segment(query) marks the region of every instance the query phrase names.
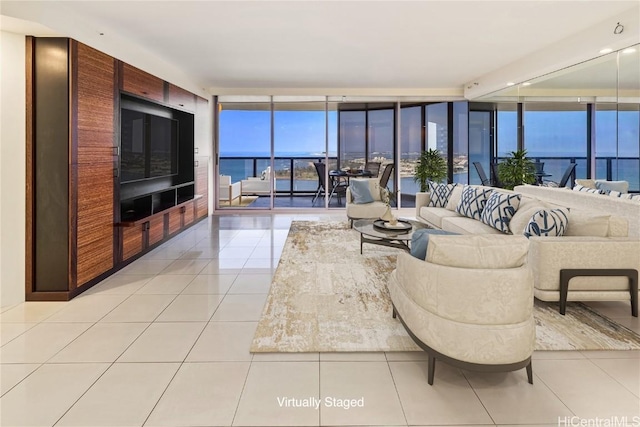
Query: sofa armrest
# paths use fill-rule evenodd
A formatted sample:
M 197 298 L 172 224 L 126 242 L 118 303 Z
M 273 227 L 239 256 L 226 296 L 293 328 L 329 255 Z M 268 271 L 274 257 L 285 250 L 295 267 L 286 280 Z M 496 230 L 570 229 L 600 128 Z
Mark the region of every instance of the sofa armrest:
M 430 199 L 430 194 L 427 192 L 417 192 L 416 195 L 416 218 L 420 218 L 420 210 L 423 206 L 424 207 L 428 206 Z
M 562 236 L 564 237 L 530 237 L 528 261 L 534 273 L 534 280 L 536 289 L 548 291 L 559 291 L 561 269 L 636 269 L 640 270 L 640 240 L 624 238 L 584 237 Z M 599 279 L 603 284 L 600 290 L 606 290 L 610 287 L 604 285 L 604 279 Z

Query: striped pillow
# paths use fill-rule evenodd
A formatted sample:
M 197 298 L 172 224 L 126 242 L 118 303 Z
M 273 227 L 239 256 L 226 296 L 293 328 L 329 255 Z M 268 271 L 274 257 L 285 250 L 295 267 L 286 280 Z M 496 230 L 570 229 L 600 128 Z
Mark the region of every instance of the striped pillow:
M 602 191 L 598 189 L 586 187 L 578 184 L 573 187 L 573 191 L 585 192 L 589 193 L 598 194 L 602 194 Z
M 569 222 L 568 218 L 569 210 L 566 208 L 557 208 L 559 209 L 541 210 L 535 213 L 531 218 L 525 229 L 523 234 L 528 238 L 532 236 L 562 236 L 566 232 Z

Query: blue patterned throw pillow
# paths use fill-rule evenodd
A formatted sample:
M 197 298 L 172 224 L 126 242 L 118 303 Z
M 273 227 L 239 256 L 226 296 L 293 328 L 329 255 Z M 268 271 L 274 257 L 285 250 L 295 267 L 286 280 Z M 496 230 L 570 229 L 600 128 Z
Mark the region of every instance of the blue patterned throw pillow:
M 428 206 L 433 207 L 446 207 L 448 201 L 454 189 L 457 184 L 441 184 L 430 181 L 428 181 L 428 186 L 429 190 L 430 198 Z
M 508 233 L 510 231 L 509 226 L 510 221 L 517 210 L 519 206 L 521 198 L 521 194 L 509 194 L 493 191 L 486 203 L 481 216 L 481 222 L 494 228 L 504 233 Z
M 481 221 L 481 215 L 486 203 L 486 201 L 492 192 L 493 190 L 482 187 L 473 187 L 466 185 L 463 188 L 462 194 L 459 202 L 456 208 L 456 212 L 464 216 Z
M 565 208 L 557 208 L 559 209 L 541 210 L 534 214 L 525 228 L 523 234 L 528 238 L 532 236 L 563 236 L 568 226 L 568 216 L 569 210 Z

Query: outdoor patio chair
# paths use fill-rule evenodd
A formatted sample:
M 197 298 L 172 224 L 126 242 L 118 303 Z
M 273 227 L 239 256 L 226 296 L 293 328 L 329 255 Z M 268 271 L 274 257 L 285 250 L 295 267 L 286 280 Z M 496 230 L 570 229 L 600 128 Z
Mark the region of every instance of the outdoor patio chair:
M 473 164 L 481 180 L 481 184 L 484 186 L 491 186 L 491 181 L 487 176 L 485 172 L 481 163 L 479 162 L 473 162 Z
M 394 167 L 393 163 L 388 163 L 385 167 L 382 174 L 380 178 L 380 188 L 387 188 L 388 183 Z
M 328 182 L 326 179 L 326 164 L 321 162 L 313 162 L 318 176 L 318 187 L 315 195 L 312 201 L 312 205 L 314 205 L 318 197 L 322 194 L 329 194 L 329 202 L 335 193 L 338 198 L 338 202 L 341 203 L 342 196 L 346 194 L 347 183 L 338 179 L 334 180 L 330 176 Z
M 379 176 L 380 166 L 381 168 L 381 162 L 366 162 L 365 166 L 365 170 L 369 171 L 371 173 L 371 177 L 376 178 Z

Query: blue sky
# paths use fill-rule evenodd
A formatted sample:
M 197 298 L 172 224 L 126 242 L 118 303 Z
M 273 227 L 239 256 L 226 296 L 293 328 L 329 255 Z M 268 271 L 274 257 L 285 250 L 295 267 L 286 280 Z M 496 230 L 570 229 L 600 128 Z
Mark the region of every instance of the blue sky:
M 586 111 L 563 111 L 553 112 L 527 111 L 524 118 L 525 132 L 525 141 L 529 154 L 533 156 L 550 155 L 562 156 L 567 155 L 586 156 Z M 270 153 L 270 111 L 222 110 L 220 117 L 220 147 L 222 155 L 236 155 L 260 153 Z M 297 153 L 322 153 L 325 148 L 325 130 L 324 111 L 276 111 L 274 117 L 275 123 L 274 130 L 276 155 L 287 155 Z M 598 111 L 596 119 L 597 156 L 616 156 L 616 122 L 619 123 L 617 138 L 619 157 L 639 157 L 639 112 L 619 112 L 611 111 Z M 515 112 L 501 114 L 499 118 L 499 156 L 515 148 L 516 128 L 516 116 Z M 336 152 L 337 112 L 329 112 L 329 129 L 330 153 Z

